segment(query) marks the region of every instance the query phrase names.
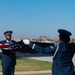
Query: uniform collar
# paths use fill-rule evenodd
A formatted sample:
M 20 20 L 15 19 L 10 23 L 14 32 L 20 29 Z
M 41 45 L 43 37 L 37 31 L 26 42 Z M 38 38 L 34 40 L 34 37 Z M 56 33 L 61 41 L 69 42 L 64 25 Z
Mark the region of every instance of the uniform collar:
M 10 41 L 6 40 L 7 42 L 11 42 L 11 39 Z

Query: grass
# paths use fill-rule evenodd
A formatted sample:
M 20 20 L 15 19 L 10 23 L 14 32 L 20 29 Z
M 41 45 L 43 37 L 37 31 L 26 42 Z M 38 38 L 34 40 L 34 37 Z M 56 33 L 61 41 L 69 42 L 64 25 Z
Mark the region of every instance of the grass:
M 16 68 L 15 66 L 15 71 L 18 71 L 16 72 L 21 71 L 33 71 L 46 70 L 51 70 L 52 64 L 52 63 L 45 61 L 41 61 L 30 59 L 23 57 L 17 57 L 16 61 L 17 63 Z M 2 71 L 1 67 L 0 69 L 0 73 Z M 39 75 L 40 75 L 40 74 L 39 73 Z M 41 75 L 42 75 L 42 74 L 41 73 Z M 43 75 L 44 75 L 44 74 L 43 73 Z
M 45 70 L 50 70 L 52 66 L 52 63 L 47 62 L 43 61 L 33 60 L 34 59 L 21 58 L 17 58 L 17 64 L 15 70 L 18 71 L 32 71 Z

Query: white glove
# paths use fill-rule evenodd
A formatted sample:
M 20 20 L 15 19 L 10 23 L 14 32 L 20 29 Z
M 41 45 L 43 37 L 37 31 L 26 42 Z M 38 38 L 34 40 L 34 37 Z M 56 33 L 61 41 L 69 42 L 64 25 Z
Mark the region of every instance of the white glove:
M 31 42 L 27 39 L 24 39 L 23 42 L 25 45 L 29 45 L 30 43 Z

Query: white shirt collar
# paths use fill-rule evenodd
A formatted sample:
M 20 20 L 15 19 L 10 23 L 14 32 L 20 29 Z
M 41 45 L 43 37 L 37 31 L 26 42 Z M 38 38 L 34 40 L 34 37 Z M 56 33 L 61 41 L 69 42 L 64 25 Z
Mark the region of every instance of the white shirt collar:
M 6 40 L 7 42 L 11 42 L 11 39 L 10 41 Z

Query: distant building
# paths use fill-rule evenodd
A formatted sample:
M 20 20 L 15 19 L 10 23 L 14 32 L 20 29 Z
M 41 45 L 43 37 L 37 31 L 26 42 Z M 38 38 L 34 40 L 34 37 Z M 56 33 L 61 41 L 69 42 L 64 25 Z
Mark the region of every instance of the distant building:
M 40 41 L 51 41 L 51 39 L 49 37 L 45 36 L 39 36 L 41 37 L 37 39 Z
M 32 41 L 40 42 L 51 43 L 52 41 L 49 37 L 45 36 L 40 36 L 40 38 L 36 39 L 32 39 Z
M 71 38 L 70 41 L 71 42 L 75 43 L 75 38 Z
M 54 38 L 52 42 L 54 43 L 58 43 L 59 41 L 58 42 L 59 38 L 55 38 L 55 40 Z

